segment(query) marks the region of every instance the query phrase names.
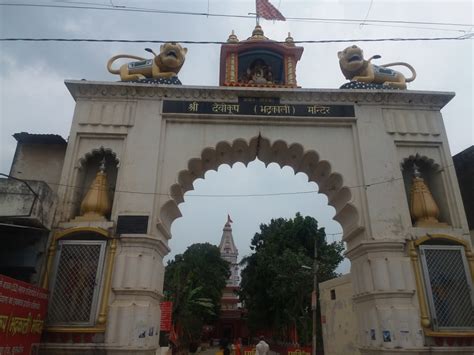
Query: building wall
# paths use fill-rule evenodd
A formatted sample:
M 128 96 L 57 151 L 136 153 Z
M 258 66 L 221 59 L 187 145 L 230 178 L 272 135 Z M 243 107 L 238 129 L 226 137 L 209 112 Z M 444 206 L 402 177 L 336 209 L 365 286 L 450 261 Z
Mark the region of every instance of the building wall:
M 459 184 L 461 194 L 463 202 L 471 237 L 471 243 L 474 243 L 474 146 L 472 146 L 453 156 L 453 160 Z
M 50 186 L 53 191 L 57 191 L 66 152 L 66 146 L 63 144 L 26 144 L 18 143 L 17 149 L 11 169 L 10 175 L 17 178 L 25 180 L 31 180 L 44 181 Z
M 357 333 L 355 330 L 357 326 L 352 298 L 353 291 L 351 282 L 350 273 L 340 277 L 324 282 L 319 285 L 320 289 L 320 300 L 324 349 L 326 355 L 352 355 L 360 354 L 357 348 Z

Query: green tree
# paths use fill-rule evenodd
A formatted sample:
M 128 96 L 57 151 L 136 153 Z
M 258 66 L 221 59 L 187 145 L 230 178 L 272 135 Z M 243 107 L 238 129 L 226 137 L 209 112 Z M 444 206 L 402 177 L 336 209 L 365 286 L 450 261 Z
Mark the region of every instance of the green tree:
M 178 334 L 178 344 L 180 348 L 185 349 L 191 344 L 199 342 L 203 325 L 207 323 L 211 323 L 218 317 L 222 292 L 230 275 L 229 263 L 221 258 L 218 247 L 207 243 L 192 244 L 183 254 L 177 254 L 173 260 L 168 262 L 165 270 L 164 291 L 167 300 L 173 301 L 173 322 Z
M 281 340 L 287 340 L 290 329 L 296 326 L 301 343 L 309 344 L 311 340 L 311 295 L 313 287 L 313 275 L 311 270 L 302 269 L 302 265 L 313 266 L 314 244 L 317 239 L 319 271 L 318 269 L 318 281 L 321 282 L 338 276 L 335 269 L 343 259 L 342 252 L 344 248 L 342 242 L 327 243 L 324 228 L 319 228 L 316 220 L 311 217 L 302 217 L 298 212 L 294 219 L 272 219 L 270 223 L 260 225 L 260 232 L 255 234 L 251 242 L 251 249 L 253 253 L 242 260 L 243 269 L 241 275 L 240 296 L 241 300 L 248 311 L 248 324 L 252 332 L 270 329 L 275 337 Z

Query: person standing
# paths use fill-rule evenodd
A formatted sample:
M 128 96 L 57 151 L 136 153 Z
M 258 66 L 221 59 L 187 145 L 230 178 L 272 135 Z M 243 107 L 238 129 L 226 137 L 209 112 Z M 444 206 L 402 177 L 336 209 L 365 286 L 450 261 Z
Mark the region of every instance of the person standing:
M 269 351 L 269 347 L 268 343 L 266 343 L 263 336 L 260 336 L 260 340 L 258 344 L 256 346 L 256 355 L 268 355 Z

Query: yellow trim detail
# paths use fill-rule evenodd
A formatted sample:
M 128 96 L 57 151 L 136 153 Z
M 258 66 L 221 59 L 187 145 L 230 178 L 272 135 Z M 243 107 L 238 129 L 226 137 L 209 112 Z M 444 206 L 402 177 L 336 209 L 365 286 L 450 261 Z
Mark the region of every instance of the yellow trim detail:
M 47 259 L 46 268 L 44 272 L 42 283 L 42 287 L 45 289 L 49 289 L 49 277 L 51 273 L 51 269 L 53 260 L 56 253 L 56 239 L 53 235 L 52 241 L 49 248 L 48 249 Z
M 99 234 L 106 238 L 111 239 L 112 237 L 110 236 L 108 231 L 102 228 L 96 227 L 76 227 L 72 228 L 69 228 L 64 230 L 58 231 L 55 235 L 54 241 L 56 241 L 67 236 L 82 232 L 89 232 Z
M 445 234 L 426 234 L 428 235 L 418 238 L 415 242 L 415 246 L 418 246 L 430 240 L 445 240 L 453 242 L 458 244 L 462 244 L 466 249 L 470 250 L 470 245 L 465 241 L 459 238 Z
M 462 245 L 465 249 L 465 254 L 468 261 L 472 281 L 474 285 L 474 254 L 468 242 L 456 237 L 444 234 L 427 234 L 427 235 L 419 238 L 415 241 L 409 241 L 409 255 L 412 262 L 420 307 L 421 325 L 423 329 L 425 336 L 438 337 L 474 337 L 474 331 L 469 331 L 465 332 L 459 331 L 433 331 L 431 328 L 431 321 L 429 315 L 427 303 L 427 298 L 425 294 L 425 289 L 421 273 L 421 266 L 419 261 L 417 247 L 426 242 L 431 240 L 435 240 L 439 241 L 443 240 Z
M 107 255 L 107 262 L 105 270 L 105 279 L 103 285 L 103 289 L 104 291 L 101 299 L 99 315 L 97 321 L 98 325 L 102 325 L 106 323 L 108 306 L 108 302 L 111 288 L 111 281 L 113 270 L 113 265 L 117 247 L 117 239 L 113 239 L 109 248 Z
M 96 233 L 108 239 L 112 238 L 107 230 L 97 227 L 76 227 L 70 228 L 64 230 L 56 231 L 53 236 L 50 246 L 48 249 L 46 268 L 43 276 L 42 287 L 49 290 L 49 280 L 52 270 L 51 271 L 53 261 L 56 253 L 57 245 L 58 240 L 67 236 L 71 236 L 77 233 L 84 232 Z
M 473 331 L 465 332 L 452 332 L 448 331 L 444 332 L 438 331 L 426 330 L 424 331 L 426 336 L 435 337 L 451 337 L 462 338 L 462 337 L 466 338 L 470 338 L 474 337 L 474 333 Z
M 117 240 L 110 236 L 108 231 L 102 228 L 94 227 L 77 227 L 55 232 L 53 236 L 51 244 L 48 250 L 47 264 L 42 284 L 43 288 L 49 289 L 49 283 L 53 261 L 56 255 L 57 245 L 58 240 L 82 232 L 88 232 L 98 234 L 110 240 L 110 245 L 107 249 L 107 253 L 106 264 L 103 272 L 104 272 L 103 290 L 100 302 L 99 314 L 96 323 L 99 325 L 90 327 L 84 327 L 64 326 L 60 327 L 56 326 L 46 327 L 47 332 L 68 333 L 88 333 L 105 332 L 105 324 L 107 319 L 108 303 L 111 287 L 111 278 L 113 271 L 113 267 L 117 246 Z
M 412 263 L 414 271 L 418 297 L 420 308 L 420 312 L 421 320 L 420 322 L 425 331 L 431 326 L 431 322 L 429 317 L 427 304 L 426 301 L 426 296 L 424 292 L 425 290 L 422 279 L 417 250 L 416 250 L 414 241 L 409 241 L 409 253 Z

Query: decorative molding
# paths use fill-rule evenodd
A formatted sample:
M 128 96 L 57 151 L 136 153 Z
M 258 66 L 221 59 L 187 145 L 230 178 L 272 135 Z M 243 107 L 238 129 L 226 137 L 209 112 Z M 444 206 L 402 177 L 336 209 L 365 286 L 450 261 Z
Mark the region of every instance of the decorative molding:
M 375 291 L 354 295 L 351 299 L 356 303 L 360 303 L 368 301 L 373 301 L 381 299 L 407 298 L 411 298 L 415 295 L 415 290 L 398 290 L 396 291 Z
M 352 249 L 348 250 L 345 255 L 352 260 L 357 258 L 365 254 L 372 253 L 389 252 L 404 253 L 405 249 L 406 242 L 404 240 L 380 239 L 379 240 L 367 241 L 363 241 L 358 245 Z
M 419 135 L 417 134 L 426 135 L 439 136 L 442 130 L 440 129 L 438 120 L 439 116 L 435 115 L 436 111 L 420 110 L 402 110 L 389 108 L 391 109 L 382 109 L 382 113 L 384 120 L 386 131 L 391 134 L 397 133 L 401 135 Z
M 95 221 L 87 221 L 87 226 L 78 226 L 70 227 L 66 229 L 57 231 L 54 238 L 54 242 L 66 236 L 70 236 L 74 235 L 78 233 L 91 233 L 98 234 L 104 237 L 104 238 L 111 239 L 112 237 L 110 234 L 109 230 L 103 228 L 103 226 L 97 227 L 93 226 Z M 103 223 L 102 221 L 98 221 L 99 224 Z M 70 224 L 77 225 L 76 223 L 72 223 Z M 106 222 L 113 224 L 112 222 Z
M 167 255 L 170 251 L 170 248 L 161 240 L 157 238 L 146 235 L 140 235 L 134 234 L 130 235 L 126 234 L 122 234 L 120 238 L 120 243 L 122 247 L 139 247 L 150 248 L 154 249 L 163 256 Z
M 467 251 L 471 250 L 469 243 L 463 239 L 458 237 L 446 234 L 431 234 L 427 233 L 423 236 L 418 238 L 414 241 L 416 247 L 428 241 L 438 241 L 442 242 L 443 240 L 447 240 L 457 244 L 461 244 L 465 247 Z
M 116 296 L 129 296 L 127 297 L 133 296 L 131 297 L 140 296 L 149 297 L 154 299 L 160 302 L 161 301 L 163 300 L 164 296 L 162 293 L 157 290 L 143 289 L 118 288 L 113 287 L 112 289 Z
M 214 87 L 160 85 L 118 82 L 104 82 L 69 80 L 64 82 L 75 100 L 92 98 L 133 99 L 168 99 L 199 100 L 236 101 L 239 96 L 273 97 L 278 96 L 285 102 L 318 102 L 333 103 L 349 102 L 364 104 L 410 106 L 422 106 L 440 109 L 446 105 L 456 94 L 449 92 L 418 91 L 402 90 L 353 90 L 331 89 L 318 89 L 256 88 Z
M 105 326 L 87 327 L 72 327 L 74 326 L 68 327 L 65 326 L 61 327 L 47 327 L 45 328 L 45 332 L 54 333 L 101 333 L 105 332 Z
M 94 101 L 86 106 L 77 106 L 77 108 L 81 113 L 77 116 L 82 119 L 77 123 L 80 125 L 97 125 L 120 126 L 129 127 L 134 125 L 137 102 L 136 101 L 124 100 L 120 101 Z
M 171 239 L 172 236 L 170 231 L 161 220 L 158 219 L 158 221 L 156 225 L 158 230 L 160 231 L 167 240 Z M 168 250 L 171 251 L 171 250 L 172 249 Z

